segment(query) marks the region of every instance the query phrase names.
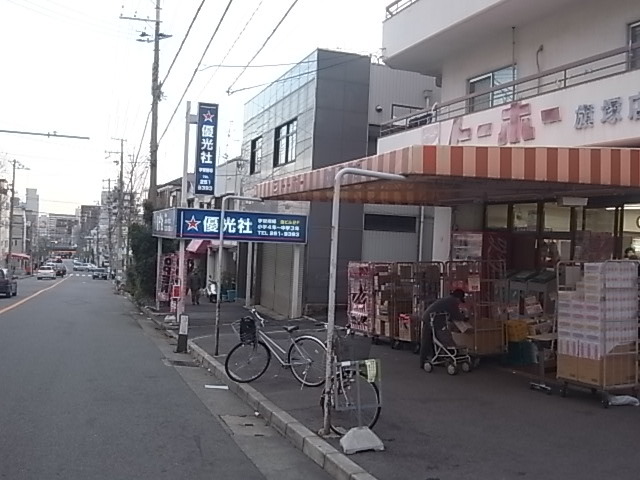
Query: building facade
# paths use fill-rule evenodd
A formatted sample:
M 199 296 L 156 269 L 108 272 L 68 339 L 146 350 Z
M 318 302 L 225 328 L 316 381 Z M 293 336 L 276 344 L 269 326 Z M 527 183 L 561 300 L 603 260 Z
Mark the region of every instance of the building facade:
M 387 17 L 383 26 L 383 49 L 386 63 L 392 67 L 435 76 L 441 86 L 441 101 L 430 109 L 412 113 L 383 125 L 378 147 L 380 152 L 387 152 L 414 145 L 507 146 L 516 148 L 530 146 L 561 147 L 640 147 L 640 4 L 632 0 L 599 1 L 595 0 L 485 0 L 451 3 L 444 0 L 393 1 L 387 8 Z M 436 225 L 431 239 L 435 260 L 449 259 L 451 230 L 479 230 L 489 228 L 539 232 L 538 242 L 557 242 L 562 253 L 561 259 L 569 259 L 571 241 L 567 237 L 577 221 L 582 229 L 597 231 L 620 230 L 618 250 L 631 245 L 640 251 L 640 214 L 638 205 L 619 205 L 614 198 L 606 208 L 590 203 L 587 208 L 568 208 L 553 202 L 472 205 L 454 208 L 430 208 Z M 602 171 L 619 168 L 620 158 L 601 158 Z M 556 160 L 564 168 L 571 168 L 569 158 Z M 525 159 L 520 160 L 521 168 L 525 169 Z
M 278 79 L 245 105 L 245 116 L 242 158 L 249 161 L 241 184 L 242 193 L 250 196 L 259 182 L 313 170 L 375 153 L 381 124 L 397 116 L 425 109 L 438 100 L 438 91 L 433 78 L 412 72 L 395 71 L 385 66 L 373 64 L 368 56 L 318 49 Z M 265 243 L 240 248 L 238 286 L 241 295 L 286 317 L 297 317 L 304 313 L 325 309 L 327 302 L 331 205 L 318 202 L 268 202 L 237 205 L 241 209 L 308 215 L 308 242 L 306 246 Z M 415 242 L 412 257 L 421 256 L 417 249 L 418 223 L 416 216 L 418 209 L 407 207 L 380 207 L 344 204 L 341 210 L 340 234 L 346 241 L 340 244 L 338 266 L 338 303 L 346 303 L 346 269 L 348 261 L 371 257 L 379 258 L 390 253 L 381 245 L 393 246 L 399 239 Z M 412 231 L 407 225 L 413 223 Z

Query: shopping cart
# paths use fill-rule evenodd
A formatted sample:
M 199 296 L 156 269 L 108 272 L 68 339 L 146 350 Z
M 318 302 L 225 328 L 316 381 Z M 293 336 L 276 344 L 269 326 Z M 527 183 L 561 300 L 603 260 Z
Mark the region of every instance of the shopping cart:
M 458 347 L 455 343 L 449 329 L 449 313 L 431 313 L 429 322 L 432 334 L 432 339 L 434 351 L 433 357 L 425 363 L 423 367 L 425 371 L 429 373 L 433 371 L 434 366 L 445 365 L 448 375 L 456 375 L 458 371 L 469 372 L 471 371 L 472 360 L 466 347 Z

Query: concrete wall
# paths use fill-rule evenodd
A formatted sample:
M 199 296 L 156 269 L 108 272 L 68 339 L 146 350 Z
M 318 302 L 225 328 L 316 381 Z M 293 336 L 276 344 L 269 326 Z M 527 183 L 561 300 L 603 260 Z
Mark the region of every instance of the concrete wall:
M 582 0 L 577 9 L 574 3 L 564 7 L 550 15 L 532 22 L 522 19 L 515 30 L 515 56 L 519 78 L 537 73 L 536 54 L 539 47 L 544 46 L 540 58 L 540 69 L 545 70 L 617 48 L 625 46 L 627 42 L 627 25 L 640 20 L 640 3 L 636 0 Z M 501 31 L 493 31 L 492 35 L 479 41 L 476 48 L 459 51 L 445 59 L 442 72 L 442 102 L 467 95 L 467 80 L 512 64 L 513 41 L 511 25 L 505 24 Z M 459 2 L 447 2 L 455 5 Z

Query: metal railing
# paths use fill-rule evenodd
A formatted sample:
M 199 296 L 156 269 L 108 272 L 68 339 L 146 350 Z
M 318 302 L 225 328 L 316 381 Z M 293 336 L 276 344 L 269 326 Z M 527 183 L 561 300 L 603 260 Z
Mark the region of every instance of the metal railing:
M 486 110 L 516 101 L 521 101 L 595 81 L 622 74 L 632 70 L 640 69 L 640 43 L 635 43 L 528 76 L 481 91 L 451 100 L 386 122 L 381 125 L 381 137 L 426 125 L 444 121 L 468 114 Z
M 386 20 L 396 15 L 413 4 L 420 0 L 397 0 L 386 6 Z

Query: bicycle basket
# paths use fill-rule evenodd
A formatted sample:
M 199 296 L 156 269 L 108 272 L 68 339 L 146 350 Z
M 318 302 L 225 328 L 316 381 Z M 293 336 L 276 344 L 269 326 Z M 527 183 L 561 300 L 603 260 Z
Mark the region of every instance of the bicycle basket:
M 240 319 L 239 323 L 239 327 L 238 331 L 240 340 L 243 343 L 255 343 L 257 335 L 257 331 L 255 321 L 253 318 L 247 316 Z
M 352 333 L 345 336 L 338 336 L 336 340 L 336 353 L 338 361 L 344 361 L 365 360 L 370 358 L 370 352 L 372 343 L 371 338 L 361 335 Z

